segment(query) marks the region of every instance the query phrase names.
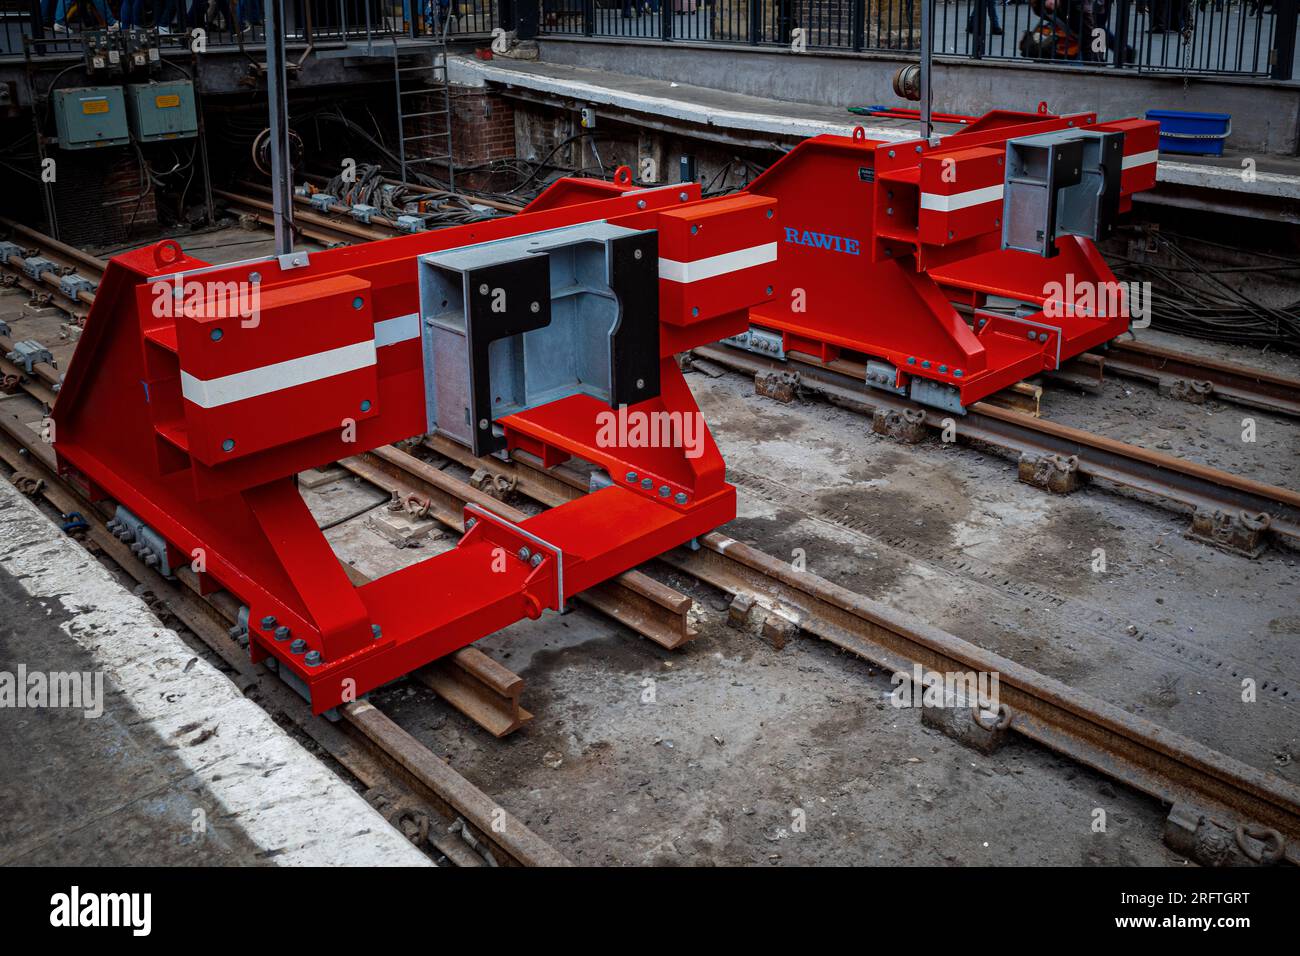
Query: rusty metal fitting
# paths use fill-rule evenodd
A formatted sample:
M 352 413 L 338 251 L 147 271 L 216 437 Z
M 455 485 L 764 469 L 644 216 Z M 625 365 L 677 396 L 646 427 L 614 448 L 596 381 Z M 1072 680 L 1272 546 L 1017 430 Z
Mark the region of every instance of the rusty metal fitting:
M 1256 559 L 1265 549 L 1272 518 L 1267 512 L 1233 511 L 1198 509 L 1193 516 L 1192 523 L 1185 536 L 1190 539 L 1200 541 L 1229 552 Z
M 1166 820 L 1163 834 L 1166 845 L 1203 866 L 1214 867 L 1269 866 L 1279 863 L 1286 854 L 1285 838 L 1275 829 L 1252 823 L 1244 823 L 1231 827 L 1210 818 L 1204 811 L 1187 804 L 1175 804 L 1170 810 Z
M 755 393 L 785 404 L 791 404 L 799 395 L 801 390 L 799 373 L 795 371 L 779 370 L 765 370 L 755 374 Z
M 922 409 L 908 408 L 898 411 L 878 407 L 873 414 L 872 425 L 872 432 L 909 444 L 916 444 L 926 438 L 928 433 L 925 421 L 925 413 Z
M 1180 380 L 1170 383 L 1167 390 L 1169 395 L 1178 400 L 1199 405 L 1204 404 L 1213 393 L 1213 385 L 1210 381 L 1198 380 Z
M 1018 475 L 1020 481 L 1054 493 L 1064 495 L 1075 491 L 1082 482 L 1082 476 L 1077 455 L 1066 456 L 1054 454 L 1035 457 L 1024 454 L 1019 460 Z

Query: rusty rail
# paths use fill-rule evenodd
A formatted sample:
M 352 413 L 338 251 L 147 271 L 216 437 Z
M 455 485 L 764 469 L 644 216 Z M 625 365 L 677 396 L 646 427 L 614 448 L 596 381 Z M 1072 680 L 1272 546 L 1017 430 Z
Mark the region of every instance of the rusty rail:
M 1103 354 L 1105 367 L 1108 371 L 1154 384 L 1163 391 L 1183 389 L 1191 392 L 1200 401 L 1211 397 L 1289 417 L 1300 417 L 1300 379 L 1195 355 L 1139 341 L 1115 340 Z M 1193 388 L 1199 382 L 1210 387 Z
M 1295 492 L 1057 423 L 981 402 L 971 406 L 960 420 L 957 439 L 1000 448 L 1015 456 L 1078 455 L 1079 471 L 1094 479 L 1142 493 L 1177 511 L 1228 510 L 1269 513 L 1273 538 L 1292 548 L 1300 548 L 1300 494 Z M 867 413 L 881 407 L 890 411 L 921 410 L 926 426 L 937 431 L 948 414 L 916 404 L 904 398 L 870 389 L 840 368 L 800 364 L 801 387 L 821 393 L 834 403 Z M 749 374 L 788 368 L 785 364 L 721 346 L 708 346 L 693 351 L 707 361 Z
M 1230 825 L 1259 824 L 1275 828 L 1287 838 L 1286 859 L 1300 865 L 1300 787 L 1253 767 L 974 644 L 777 559 L 716 531 L 699 539 L 700 549 L 680 548 L 661 557 L 664 564 L 732 595 L 747 595 L 761 607 L 793 622 L 799 629 L 895 672 L 910 674 L 915 663 L 932 671 L 998 673 L 1001 700 L 1010 715 L 1008 729 L 1166 803 L 1195 806 Z M 563 467 L 542 471 L 540 461 L 519 454 L 516 461 L 499 467 L 518 476 L 518 489 L 541 503 L 550 506 L 586 492 L 584 477 Z M 444 441 L 435 438 L 430 443 L 440 448 Z

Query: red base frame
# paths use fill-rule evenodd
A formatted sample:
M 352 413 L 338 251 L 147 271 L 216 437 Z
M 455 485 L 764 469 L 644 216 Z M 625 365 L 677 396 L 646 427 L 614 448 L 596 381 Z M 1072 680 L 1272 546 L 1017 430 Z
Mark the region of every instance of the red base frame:
M 933 146 L 922 140 L 892 143 L 867 140 L 860 128 L 852 138 L 826 135 L 804 141 L 755 180 L 746 192 L 778 200 L 783 229 L 776 288 L 772 299 L 750 310 L 751 325 L 780 332 L 785 352 L 805 353 L 824 363 L 843 356 L 885 360 L 897 370 L 894 387 L 905 387 L 913 377 L 952 387 L 963 407 L 1025 378 L 1059 367 L 1067 360 L 1126 331 L 1129 319 L 1122 307 L 1108 315 L 1065 298 L 1073 290 L 1116 288 L 1116 280 L 1089 238 L 1061 237 L 1053 259 L 1000 248 L 1004 166 L 1007 139 L 1074 128 L 1124 133 L 1120 209 L 1127 210 L 1132 192 L 1154 187 L 1158 126 L 1140 119 L 1098 124 L 1092 114 L 1068 117 L 994 111 Z M 964 318 L 953 304 L 979 309 L 993 295 L 1048 309 L 1016 318 L 990 313 Z M 1064 290 L 1057 299 L 1053 283 Z
M 206 593 L 223 588 L 248 607 L 250 650 L 255 661 L 270 657 L 308 689 L 314 712 L 328 710 L 520 619 L 563 608 L 571 596 L 732 519 L 736 492 L 724 479 L 724 464 L 672 356 L 678 350 L 740 331 L 772 282 L 770 262 L 687 283 L 660 280 L 660 394 L 627 411 L 696 417 L 699 446 L 605 447 L 596 417 L 609 406 L 579 394 L 500 419 L 510 449 L 526 449 L 551 464 L 576 457 L 605 468 L 614 485 L 516 524 L 471 506 L 458 547 L 358 587 L 352 585 L 295 486 L 297 472 L 426 431 L 421 338 L 393 332 L 418 319 L 417 257 L 426 253 L 593 221 L 658 231 L 660 263 L 691 264 L 776 235 L 772 201 L 756 197 L 701 202 L 697 185 L 634 191 L 626 179 L 610 184 L 557 187 L 540 209 L 504 219 L 309 255 L 303 267 L 273 259 L 215 267 L 190 258 L 168 241 L 111 260 L 53 414 L 61 472 L 81 483 L 93 498 L 117 501 L 165 539 L 169 566 L 192 565 Z M 210 290 L 256 278 L 261 306 L 255 325 L 217 310 Z M 158 315 L 159 292 L 195 280 L 206 291 L 197 314 Z M 372 357 L 345 367 L 319 372 L 324 364 L 355 354 Z M 268 376 L 280 376 L 268 391 L 247 386 Z

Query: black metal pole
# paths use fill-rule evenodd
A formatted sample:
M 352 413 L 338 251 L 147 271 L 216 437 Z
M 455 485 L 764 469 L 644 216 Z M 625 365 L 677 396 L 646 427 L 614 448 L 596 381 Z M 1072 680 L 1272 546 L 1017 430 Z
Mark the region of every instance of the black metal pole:
M 293 251 L 293 216 L 292 171 L 290 163 L 285 42 L 284 0 L 268 0 L 266 7 L 266 33 L 267 89 L 270 135 L 270 156 L 275 243 L 277 255 L 287 255 Z

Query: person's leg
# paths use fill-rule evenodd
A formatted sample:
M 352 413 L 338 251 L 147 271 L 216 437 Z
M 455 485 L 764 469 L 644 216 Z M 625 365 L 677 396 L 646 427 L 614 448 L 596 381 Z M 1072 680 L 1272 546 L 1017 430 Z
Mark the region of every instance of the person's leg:
M 103 19 L 105 24 L 110 27 L 119 22 L 114 16 L 111 9 L 107 5 L 106 0 L 93 0 L 95 8 Z

